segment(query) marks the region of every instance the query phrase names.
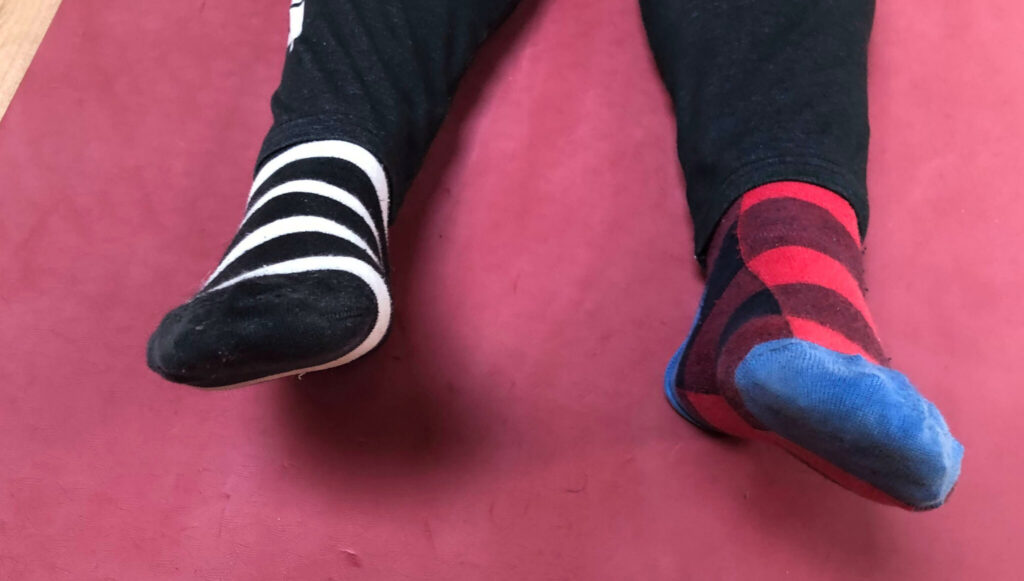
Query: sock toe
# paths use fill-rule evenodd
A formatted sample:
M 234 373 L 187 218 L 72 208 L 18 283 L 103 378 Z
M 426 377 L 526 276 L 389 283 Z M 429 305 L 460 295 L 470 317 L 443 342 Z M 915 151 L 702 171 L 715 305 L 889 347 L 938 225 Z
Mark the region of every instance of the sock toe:
M 223 387 L 322 365 L 343 357 L 357 347 L 370 335 L 379 311 L 373 293 L 361 279 L 346 272 L 324 271 L 290 275 L 269 276 L 245 281 L 217 291 L 203 293 L 168 314 L 150 338 L 146 355 L 150 368 L 168 380 L 198 387 Z
M 945 501 L 959 476 L 963 447 L 951 434 L 945 421 L 936 407 L 917 392 L 905 376 L 895 371 L 872 363 L 859 356 L 844 355 L 800 339 L 781 339 L 759 345 L 750 351 L 736 371 L 735 383 L 748 410 L 770 430 L 915 509 L 923 510 L 937 507 Z

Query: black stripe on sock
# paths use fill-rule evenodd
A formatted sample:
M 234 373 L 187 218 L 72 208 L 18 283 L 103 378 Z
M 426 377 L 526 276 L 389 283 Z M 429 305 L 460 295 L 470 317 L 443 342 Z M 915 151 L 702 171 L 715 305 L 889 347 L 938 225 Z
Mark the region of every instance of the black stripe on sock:
M 272 174 L 253 194 L 248 205 L 249 209 L 267 192 L 285 183 L 300 180 L 311 180 L 320 181 L 344 190 L 359 200 L 372 218 L 379 232 L 383 234 L 385 230 L 381 212 L 381 203 L 371 180 L 359 167 L 343 159 L 319 157 L 300 160 L 287 164 Z
M 710 314 L 715 304 L 728 288 L 736 276 L 744 266 L 740 251 L 737 233 L 737 223 L 734 222 L 724 236 L 718 255 L 715 257 L 707 278 L 700 316 L 701 321 L 705 320 Z
M 324 218 L 347 228 L 359 237 L 376 253 L 378 246 L 376 237 L 364 219 L 352 209 L 334 200 L 319 195 L 303 193 L 294 193 L 281 196 L 269 201 L 250 216 L 240 228 L 225 254 L 229 252 L 242 240 L 257 229 L 275 221 L 296 216 L 310 216 Z M 380 257 L 382 263 L 386 265 L 386 243 L 381 246 L 384 256 Z
M 719 352 L 725 346 L 733 334 L 748 322 L 759 317 L 773 315 L 782 315 L 782 308 L 770 289 L 765 289 L 752 295 L 739 306 L 730 316 L 719 337 L 718 344 Z
M 681 376 L 685 370 L 695 338 L 699 335 L 715 304 L 728 288 L 738 272 L 744 267 L 740 254 L 737 233 L 737 225 L 734 221 L 725 234 L 722 241 L 721 248 L 712 265 L 706 283 L 705 290 L 696 324 L 691 333 L 679 367 Z M 681 377 L 676 377 L 676 386 L 682 386 Z
M 315 232 L 303 232 L 283 236 L 273 239 L 247 251 L 229 265 L 207 284 L 205 288 L 213 288 L 236 277 L 263 267 L 291 260 L 317 256 L 344 256 L 356 258 L 368 264 L 383 275 L 385 271 L 375 264 L 371 255 L 350 241 L 327 234 Z

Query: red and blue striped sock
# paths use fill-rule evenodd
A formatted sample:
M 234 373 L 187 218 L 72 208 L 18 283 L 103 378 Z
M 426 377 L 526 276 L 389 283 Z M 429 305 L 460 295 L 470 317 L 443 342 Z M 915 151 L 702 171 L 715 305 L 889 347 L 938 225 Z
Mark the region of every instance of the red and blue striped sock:
M 673 360 L 666 376 L 666 391 L 675 409 L 699 427 L 738 436 L 774 442 L 840 485 L 873 500 L 917 510 L 937 507 L 945 501 L 959 474 L 963 448 L 952 436 L 938 409 L 920 395 L 903 375 L 890 369 L 864 298 L 862 253 L 856 215 L 845 199 L 823 188 L 799 182 L 777 182 L 747 192 L 722 219 L 710 247 L 707 287 L 691 334 Z

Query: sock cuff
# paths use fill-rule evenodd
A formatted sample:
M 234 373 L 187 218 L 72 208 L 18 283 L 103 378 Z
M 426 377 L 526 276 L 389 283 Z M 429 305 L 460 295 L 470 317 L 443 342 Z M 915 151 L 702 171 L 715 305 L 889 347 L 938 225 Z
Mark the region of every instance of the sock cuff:
M 826 188 L 805 182 L 793 181 L 780 181 L 763 185 L 749 191 L 741 197 L 739 203 L 741 212 L 745 212 L 757 204 L 771 200 L 790 199 L 810 203 L 828 212 L 850 235 L 857 243 L 859 248 L 862 244 L 856 212 L 852 204 L 842 196 Z
M 694 225 L 694 237 L 696 256 L 701 265 L 706 266 L 712 239 L 728 212 L 742 196 L 762 186 L 777 183 L 802 183 L 823 188 L 845 199 L 855 210 L 860 239 L 864 238 L 867 229 L 869 214 L 868 200 L 863 178 L 830 161 L 802 154 L 794 154 L 755 161 L 742 166 L 723 181 L 715 182 L 702 178 L 700 174 L 687 177 L 687 193 Z

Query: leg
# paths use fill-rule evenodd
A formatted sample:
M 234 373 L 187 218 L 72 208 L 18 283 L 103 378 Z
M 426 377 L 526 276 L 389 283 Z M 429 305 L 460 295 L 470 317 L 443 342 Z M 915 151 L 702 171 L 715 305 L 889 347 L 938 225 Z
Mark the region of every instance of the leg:
M 698 259 L 708 266 L 708 285 L 691 334 L 669 367 L 665 389 L 675 409 L 704 429 L 775 442 L 835 481 L 869 498 L 911 509 L 930 509 L 944 502 L 958 476 L 963 449 L 951 435 L 940 413 L 899 373 L 890 369 L 864 300 L 861 240 L 866 227 L 868 208 L 865 183 L 868 136 L 866 76 L 867 46 L 873 15 L 873 0 L 783 0 L 775 3 L 750 0 L 640 0 L 654 54 L 675 105 Z
M 149 341 L 148 365 L 169 380 L 202 387 L 233 386 L 345 364 L 371 350 L 383 339 L 390 323 L 391 301 L 387 281 L 387 230 L 447 110 L 452 94 L 477 48 L 510 12 L 518 0 L 294 0 L 291 10 L 292 26 L 282 83 L 271 101 L 275 122 L 264 142 L 243 223 L 221 262 L 196 296 L 167 315 Z

